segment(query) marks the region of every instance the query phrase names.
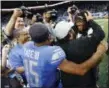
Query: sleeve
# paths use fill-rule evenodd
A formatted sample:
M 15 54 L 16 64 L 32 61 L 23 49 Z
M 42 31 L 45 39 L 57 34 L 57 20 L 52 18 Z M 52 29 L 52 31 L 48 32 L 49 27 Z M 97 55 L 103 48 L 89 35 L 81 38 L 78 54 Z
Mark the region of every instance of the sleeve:
M 89 22 L 89 26 L 92 27 L 92 28 L 94 32 L 92 37 L 96 39 L 96 41 L 100 42 L 100 41 L 104 39 L 105 35 L 105 34 L 100 25 L 98 25 L 95 21 L 91 20 Z
M 53 66 L 59 67 L 58 66 L 66 57 L 65 53 L 60 47 L 56 46 L 55 45 L 53 51 L 50 61 L 49 59 L 49 63 Z
M 10 53 L 9 56 L 9 63 L 11 67 L 11 68 L 16 69 L 18 67 L 24 66 L 23 65 L 23 59 L 22 58 L 18 53 L 14 52 L 12 53 Z

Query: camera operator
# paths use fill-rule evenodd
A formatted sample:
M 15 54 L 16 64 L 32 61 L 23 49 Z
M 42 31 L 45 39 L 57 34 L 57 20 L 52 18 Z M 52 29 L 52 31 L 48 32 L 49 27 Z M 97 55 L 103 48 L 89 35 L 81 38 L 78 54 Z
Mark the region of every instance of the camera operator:
M 37 22 L 39 22 L 43 23 L 43 18 L 41 14 L 39 13 L 35 14 L 33 14 L 31 22 L 31 25 Z
M 75 5 L 68 7 L 67 11 L 68 15 L 68 19 L 69 25 L 70 23 L 73 27 L 74 25 L 75 17 L 77 13 L 79 13 L 78 7 Z
M 51 41 L 54 42 L 51 44 L 54 44 L 56 40 L 56 39 L 53 33 L 53 28 L 54 30 L 56 23 L 57 25 L 57 20 L 58 16 L 57 12 L 54 8 L 53 10 L 49 10 L 45 12 L 44 11 L 43 17 L 43 21 L 46 26 L 47 26 L 52 37 Z
M 28 10 L 25 6 L 22 6 L 19 8 L 14 9 L 13 13 L 9 21 L 6 26 L 6 29 L 4 31 L 6 36 L 11 40 L 13 36 L 12 37 L 13 30 L 18 29 L 24 29 L 24 28 L 29 26 L 31 22 L 33 14 L 29 11 Z
M 14 10 L 14 11 L 9 21 L 6 26 L 6 29 L 4 30 L 6 35 L 10 37 L 12 37 L 12 33 L 14 29 L 23 29 L 25 26 L 24 19 L 21 17 L 20 17 L 23 13 L 23 11 L 21 9 L 17 8 L 15 9 Z
M 11 48 L 18 43 L 17 42 L 16 39 L 13 37 L 13 32 L 16 29 L 16 30 L 21 30 L 25 28 L 25 24 L 24 24 L 24 21 L 22 17 L 20 17 L 23 14 L 22 10 L 18 8 L 14 9 L 14 11 L 8 23 L 7 23 L 6 28 L 3 32 L 4 34 L 5 39 L 4 42 L 3 42 L 5 46 L 4 47 L 8 45 L 5 45 L 5 44 L 8 44 Z M 7 64 L 6 64 L 6 61 L 7 61 L 7 56 L 9 52 L 8 53 L 4 52 L 5 53 L 5 55 L 3 54 L 4 56 L 1 57 L 2 57 L 5 63 L 3 67 L 6 67 Z M 5 56 L 5 57 L 4 56 Z

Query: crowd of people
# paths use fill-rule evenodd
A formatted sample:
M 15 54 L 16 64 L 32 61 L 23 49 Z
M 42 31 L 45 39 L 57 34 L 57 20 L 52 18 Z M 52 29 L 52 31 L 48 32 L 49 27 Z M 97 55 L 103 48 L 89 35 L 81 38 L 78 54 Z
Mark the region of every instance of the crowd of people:
M 6 27 L 3 31 L 5 39 L 3 42 L 2 49 L 2 55 L 1 62 L 2 60 L 1 68 L 2 84 L 2 88 L 6 88 L 4 87 L 8 86 L 11 88 L 21 88 L 25 87 L 34 88 L 97 88 L 98 86 L 96 82 L 98 79 L 98 75 L 99 69 L 98 65 L 102 60 L 104 58 L 100 58 L 108 51 L 108 44 L 105 40 L 104 42 L 105 34 L 100 25 L 99 25 L 93 20 L 93 16 L 90 12 L 85 10 L 81 11 L 79 9 L 77 6 L 73 5 L 73 6 L 68 7 L 67 11 L 68 15 L 68 17 L 65 21 L 64 19 L 58 20 L 58 13 L 55 9 L 51 10 L 47 10 L 43 12 L 43 16 L 39 13 L 35 14 L 33 14 L 31 18 L 25 17 L 24 18 L 25 13 L 19 8 L 14 9 L 13 13 L 9 21 L 6 25 Z

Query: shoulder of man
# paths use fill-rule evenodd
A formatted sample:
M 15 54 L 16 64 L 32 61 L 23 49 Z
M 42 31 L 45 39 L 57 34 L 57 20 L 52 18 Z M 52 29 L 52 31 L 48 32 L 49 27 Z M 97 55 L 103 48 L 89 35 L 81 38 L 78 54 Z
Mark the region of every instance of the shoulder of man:
M 11 55 L 15 55 L 15 56 L 20 54 L 21 52 L 22 54 L 22 48 L 23 50 L 22 45 L 17 44 L 16 46 L 15 44 L 14 48 L 13 46 L 9 53 L 9 57 Z
M 57 46 L 52 46 L 52 53 L 50 62 L 53 63 L 59 62 L 64 59 L 65 59 L 66 56 L 65 53 L 61 47 Z
M 30 42 L 27 42 L 22 46 L 27 47 L 31 46 L 35 43 L 32 41 L 28 41 Z

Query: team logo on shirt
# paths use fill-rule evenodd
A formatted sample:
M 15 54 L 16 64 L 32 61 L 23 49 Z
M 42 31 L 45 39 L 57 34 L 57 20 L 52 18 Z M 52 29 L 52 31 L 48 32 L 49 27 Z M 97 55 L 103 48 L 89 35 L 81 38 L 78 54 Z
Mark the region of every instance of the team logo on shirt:
M 54 52 L 52 56 L 52 63 L 54 63 L 60 60 L 60 58 L 64 57 L 64 55 L 61 49 L 57 49 L 55 50 L 54 51 Z

